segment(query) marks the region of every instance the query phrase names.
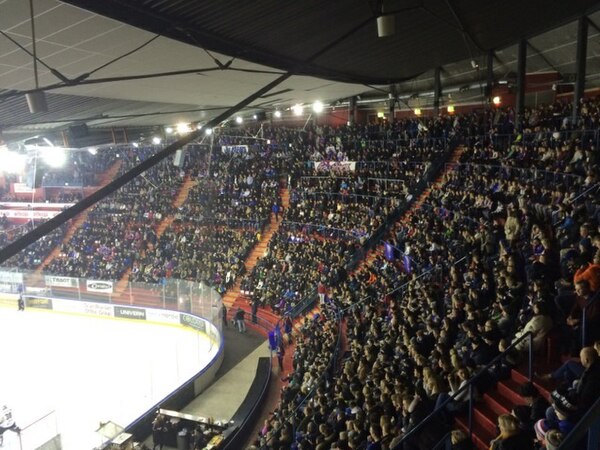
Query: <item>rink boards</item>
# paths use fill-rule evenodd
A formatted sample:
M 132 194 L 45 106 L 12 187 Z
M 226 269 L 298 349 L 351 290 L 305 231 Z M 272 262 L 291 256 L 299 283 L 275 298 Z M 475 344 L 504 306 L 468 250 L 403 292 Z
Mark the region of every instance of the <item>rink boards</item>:
M 16 329 L 22 329 L 25 334 L 46 344 L 51 349 L 52 331 L 37 329 L 36 325 L 46 326 L 52 316 L 62 319 L 55 323 L 60 327 L 65 320 L 80 322 L 76 317 L 82 317 L 81 323 L 87 323 L 90 319 L 92 325 L 83 327 L 83 331 L 93 328 L 90 332 L 100 332 L 100 337 L 112 332 L 115 327 L 125 327 L 132 330 L 128 338 L 139 340 L 139 345 L 149 345 L 154 335 L 158 336 L 168 332 L 183 336 L 190 336 L 193 354 L 199 349 L 206 359 L 196 366 L 195 370 L 178 372 L 178 376 L 188 373 L 185 377 L 179 378 L 179 382 L 152 402 L 139 405 L 136 414 L 129 410 L 128 420 L 119 421 L 123 427 L 145 420 L 145 416 L 186 385 L 185 394 L 196 396 L 212 382 L 223 358 L 223 345 L 221 333 L 210 321 L 185 312 L 112 304 L 60 299 L 34 295 L 24 295 L 25 312 L 17 312 L 17 295 L 0 293 L 0 313 L 16 327 L 10 336 L 19 342 Z M 122 391 L 135 390 L 141 391 L 141 386 L 150 386 L 157 395 L 158 379 L 166 381 L 167 372 L 160 363 L 146 363 L 143 359 L 131 365 L 135 367 L 145 364 L 142 369 L 153 374 L 142 380 L 133 380 L 130 388 L 125 387 L 129 382 L 117 376 L 119 384 L 123 383 Z M 24 405 L 17 405 L 17 398 L 7 399 L 13 403 L 17 411 L 31 410 L 32 416 L 42 411 L 34 411 L 34 400 L 43 400 L 42 386 L 36 380 L 37 376 L 32 376 L 28 383 L 23 386 L 23 393 L 29 394 L 30 386 L 35 385 L 39 388 Z M 130 350 L 122 359 L 116 354 L 107 359 L 101 350 L 95 348 L 98 360 L 105 364 L 108 360 L 116 367 L 128 367 L 128 359 L 133 356 Z M 38 367 L 52 367 L 53 361 L 46 364 L 27 362 L 21 369 L 29 373 L 38 371 Z M 12 355 L 16 362 L 29 361 L 27 349 L 22 347 Z M 78 361 L 83 370 L 97 370 L 93 362 Z M 176 351 L 173 347 L 174 361 L 189 359 L 183 351 Z M 86 450 L 87 446 L 67 445 L 66 450 Z M 101 377 L 93 385 L 107 384 L 108 380 Z M 64 430 L 64 420 L 59 420 L 58 428 Z M 53 384 L 44 384 L 50 391 L 54 390 Z M 14 377 L 12 381 L 20 384 L 20 377 Z M 58 416 L 64 419 L 65 413 L 59 410 Z M 109 391 L 115 389 L 114 384 L 109 382 L 113 386 L 108 386 Z M 86 392 L 85 388 L 78 392 L 80 396 Z M 89 422 L 85 428 L 92 431 Z M 21 386 L 13 385 L 15 391 Z M 111 413 L 102 417 L 112 417 Z M 137 337 L 141 331 L 144 336 Z M 31 369 L 27 364 L 34 364 Z M 11 445 L 4 445 L 11 450 Z M 88 348 L 82 345 L 84 351 Z

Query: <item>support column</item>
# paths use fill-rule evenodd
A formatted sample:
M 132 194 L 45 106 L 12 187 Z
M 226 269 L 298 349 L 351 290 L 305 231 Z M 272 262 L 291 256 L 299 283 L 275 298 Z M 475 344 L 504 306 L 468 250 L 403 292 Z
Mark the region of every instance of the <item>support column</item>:
M 442 91 L 441 82 L 441 67 L 436 67 L 434 73 L 434 94 L 433 113 L 435 118 L 439 115 L 440 103 L 440 99 Z
M 486 86 L 485 95 L 489 106 L 492 102 L 492 96 L 494 81 L 493 62 L 494 64 L 494 50 L 489 50 L 487 55 L 486 74 Z
M 578 26 L 576 57 L 576 80 L 574 88 L 574 93 L 572 113 L 572 124 L 576 125 L 580 112 L 580 102 L 583 96 L 585 88 L 587 51 L 588 31 L 589 20 L 586 16 L 579 17 Z
M 357 107 L 357 100 L 355 96 L 354 96 L 349 99 L 349 121 L 352 126 L 356 123 Z
M 522 132 L 523 126 L 524 111 L 525 89 L 526 61 L 527 45 L 526 39 L 521 39 L 518 45 L 517 68 L 517 83 L 516 106 L 517 119 L 516 124 L 518 130 Z

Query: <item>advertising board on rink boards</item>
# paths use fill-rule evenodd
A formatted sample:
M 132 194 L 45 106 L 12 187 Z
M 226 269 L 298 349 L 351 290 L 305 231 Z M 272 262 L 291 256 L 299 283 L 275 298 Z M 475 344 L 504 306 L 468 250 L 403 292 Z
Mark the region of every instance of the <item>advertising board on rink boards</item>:
M 205 334 L 215 343 L 220 342 L 220 334 L 218 329 L 208 320 L 189 314 L 176 311 L 134 307 L 123 305 L 114 305 L 110 304 L 51 298 L 26 294 L 24 297 L 27 307 L 50 310 L 66 313 L 81 314 L 100 317 L 113 317 L 119 319 L 129 319 L 183 326 Z

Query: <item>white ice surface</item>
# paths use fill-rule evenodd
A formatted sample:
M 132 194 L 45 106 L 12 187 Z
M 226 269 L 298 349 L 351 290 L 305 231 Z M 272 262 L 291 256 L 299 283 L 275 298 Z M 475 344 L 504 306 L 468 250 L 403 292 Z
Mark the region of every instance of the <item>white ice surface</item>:
M 217 345 L 211 348 L 208 338 L 189 329 L 138 322 L 77 316 L 29 309 L 22 313 L 0 307 L 0 345 L 2 358 L 0 362 L 0 404 L 11 406 L 17 426 L 24 428 L 21 438 L 24 450 L 37 441 L 45 441 L 54 432 L 60 432 L 64 450 L 88 450 L 100 445 L 103 441 L 95 431 L 101 422 L 111 421 L 125 427 L 207 365 L 218 351 Z M 7 431 L 4 435 L 4 445 L 0 450 L 21 450 L 17 434 Z M 56 412 L 33 426 L 28 426 L 52 411 Z

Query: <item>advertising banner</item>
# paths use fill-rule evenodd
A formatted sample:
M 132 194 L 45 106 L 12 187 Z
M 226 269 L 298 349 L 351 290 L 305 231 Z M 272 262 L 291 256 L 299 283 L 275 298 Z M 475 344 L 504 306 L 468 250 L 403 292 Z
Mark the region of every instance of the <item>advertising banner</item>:
M 85 302 L 75 300 L 57 299 L 53 299 L 53 309 L 56 311 L 70 313 L 93 315 L 105 317 L 113 317 L 113 310 L 112 305 L 109 305 L 101 303 Z
M 355 171 L 356 167 L 356 162 L 352 161 L 319 161 L 315 163 L 315 170 L 322 172 L 344 172 Z
M 86 287 L 87 291 L 91 292 L 108 293 L 113 293 L 113 282 L 109 281 L 93 280 L 86 280 Z
M 35 210 L 37 211 L 25 210 L 1 209 L 0 212 L 0 216 L 6 216 L 7 218 L 20 219 L 48 219 L 52 218 L 57 215 L 61 211 L 45 211 Z
M 222 153 L 225 154 L 243 154 L 248 153 L 249 148 L 248 145 L 223 145 L 222 148 Z
M 47 286 L 77 288 L 79 285 L 78 278 L 69 277 L 55 276 L 45 276 L 45 282 Z
M 1 271 L 0 272 L 0 282 L 2 283 L 13 284 L 22 284 L 23 282 L 23 274 L 19 272 Z
M 53 308 L 53 304 L 52 299 L 48 298 L 32 297 L 25 297 L 25 303 L 27 307 L 52 310 Z
M 180 324 L 180 313 L 176 311 L 163 310 L 155 309 L 146 309 L 146 320 L 156 322 L 175 324 Z
M 146 310 L 141 308 L 128 307 L 115 305 L 114 308 L 114 316 L 118 318 L 124 318 L 142 320 L 146 320 Z
M 13 183 L 13 192 L 18 193 L 30 193 L 34 192 L 34 189 L 28 186 L 24 183 Z
M 198 318 L 194 316 L 183 313 L 180 313 L 180 319 L 182 325 L 190 327 L 196 330 L 201 332 L 205 332 L 206 328 L 206 324 L 205 324 L 204 320 Z

